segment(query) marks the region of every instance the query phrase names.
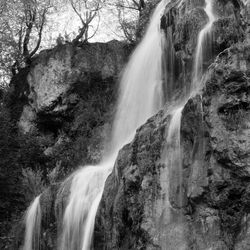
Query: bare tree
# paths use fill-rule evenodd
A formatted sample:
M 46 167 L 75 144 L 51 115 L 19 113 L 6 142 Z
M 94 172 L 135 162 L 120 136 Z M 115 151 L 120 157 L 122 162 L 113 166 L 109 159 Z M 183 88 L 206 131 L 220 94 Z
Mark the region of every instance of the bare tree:
M 117 0 L 115 4 L 118 8 L 127 9 L 135 10 L 139 12 L 140 13 L 143 9 L 144 7 L 145 9 L 146 2 L 145 4 L 145 0 Z
M 117 13 L 118 20 L 120 25 L 120 28 L 124 35 L 126 39 L 127 40 L 132 43 L 135 43 L 137 38 L 136 35 L 139 23 L 139 18 L 140 20 L 143 11 L 147 4 L 145 0 L 116 0 L 114 1 L 109 3 L 110 6 L 112 6 L 116 9 Z
M 99 12 L 103 7 L 105 0 L 69 0 L 71 6 L 73 10 L 79 18 L 81 22 L 81 26 L 77 35 L 73 40 L 73 44 L 79 43 L 80 41 L 85 42 L 86 42 L 93 37 L 96 33 L 99 27 L 100 18 L 100 14 Z M 95 28 L 92 25 L 94 19 L 96 19 L 97 17 L 98 21 Z M 90 36 L 90 27 L 93 29 L 93 32 Z

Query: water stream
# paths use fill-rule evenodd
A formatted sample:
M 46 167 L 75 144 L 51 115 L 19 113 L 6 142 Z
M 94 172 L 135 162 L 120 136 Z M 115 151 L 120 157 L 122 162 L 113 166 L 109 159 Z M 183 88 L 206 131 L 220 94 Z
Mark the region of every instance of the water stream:
M 26 213 L 25 220 L 25 238 L 24 243 L 23 250 L 39 250 L 40 248 L 40 237 L 41 217 L 40 197 L 41 196 L 39 196 L 34 199 L 34 200 L 28 209 Z
M 185 231 L 182 213 L 178 212 L 175 208 L 181 209 L 184 205 L 183 172 L 182 165 L 181 142 L 181 125 L 182 111 L 188 100 L 193 96 L 199 93 L 199 92 L 202 87 L 202 79 L 204 71 L 203 64 L 205 59 L 203 55 L 206 50 L 205 44 L 210 37 L 209 35 L 213 24 L 216 19 L 213 13 L 213 0 L 206 0 L 206 5 L 204 9 L 208 17 L 208 22 L 200 32 L 198 37 L 193 69 L 192 86 L 186 100 L 178 100 L 172 105 L 170 114 L 171 118 L 168 130 L 166 142 L 166 150 L 168 151 L 165 157 L 164 161 L 167 167 L 165 175 L 168 179 L 168 187 L 164 189 L 166 202 L 164 203 L 167 207 L 165 211 L 166 225 L 169 228 L 165 238 L 161 239 L 161 243 L 162 249 L 166 248 L 173 249 L 187 249 L 184 237 L 184 231 Z M 166 242 L 168 242 L 168 246 L 166 246 Z
M 113 168 L 119 149 L 133 138 L 136 129 L 161 108 L 163 104 L 161 63 L 162 61 L 162 46 L 164 46 L 164 36 L 161 32 L 160 27 L 160 20 L 168 0 L 163 0 L 157 7 L 151 19 L 150 24 L 142 41 L 133 54 L 123 74 L 120 86 L 119 101 L 113 127 L 113 131 L 110 145 L 107 145 L 108 150 L 101 163 L 97 166 L 86 166 L 79 170 L 74 174 L 71 186 L 69 201 L 65 211 L 63 222 L 63 231 L 60 239 L 61 245 L 60 250 L 89 250 L 91 246 L 96 213 L 101 199 L 106 179 L 111 172 Z
M 206 46 L 207 45 L 209 45 L 211 30 L 213 24 L 216 19 L 215 15 L 213 13 L 213 0 L 205 0 L 206 4 L 205 11 L 208 17 L 208 22 L 205 26 L 200 32 L 198 38 L 198 39 L 195 56 L 194 65 L 193 76 L 192 87 L 192 91 L 196 93 L 199 91 L 204 70 L 203 66 L 204 60 L 204 55 L 206 51 L 210 52 Z
M 158 5 L 152 16 L 148 29 L 142 41 L 133 54 L 123 74 L 120 85 L 119 100 L 113 126 L 113 131 L 110 144 L 107 147 L 107 151 L 99 165 L 95 166 L 86 166 L 79 169 L 70 177 L 72 181 L 70 189 L 70 193 L 63 218 L 62 229 L 58 242 L 60 242 L 58 250 L 89 250 L 91 247 L 96 213 L 101 199 L 106 179 L 112 171 L 119 149 L 133 138 L 136 129 L 146 121 L 150 117 L 163 107 L 162 74 L 162 55 L 166 40 L 160 29 L 160 23 L 162 14 L 170 0 L 163 0 Z M 172 116 L 168 132 L 167 143 L 171 144 L 173 154 L 168 160 L 171 169 L 180 173 L 181 171 L 180 136 L 181 116 L 185 101 L 182 106 L 178 105 L 173 109 Z M 215 18 L 212 11 L 212 0 L 206 0 L 206 5 L 205 10 L 208 16 L 209 21 L 199 34 L 195 58 L 192 91 L 197 93 L 200 87 L 201 78 L 203 73 L 203 60 L 204 42 L 210 31 Z M 26 233 L 24 250 L 40 249 L 31 247 L 39 242 L 33 243 L 41 232 L 37 228 L 39 225 L 41 218 L 40 206 L 39 201 L 40 197 L 37 197 L 29 209 L 26 218 Z M 181 202 L 181 189 L 180 191 L 180 204 Z M 180 184 L 183 179 L 179 179 Z

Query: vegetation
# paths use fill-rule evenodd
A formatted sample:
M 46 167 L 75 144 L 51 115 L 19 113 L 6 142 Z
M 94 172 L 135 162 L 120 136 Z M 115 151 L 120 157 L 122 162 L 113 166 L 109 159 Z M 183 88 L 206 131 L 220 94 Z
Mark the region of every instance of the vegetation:
M 43 32 L 48 20 L 48 15 L 52 13 L 54 6 L 52 0 L 18 0 L 14 1 L 2 0 L 0 8 L 0 41 L 1 39 L 0 56 L 1 66 L 0 70 L 2 80 L 9 79 L 10 74 L 15 75 L 21 67 L 24 67 L 30 63 L 33 56 L 36 54 L 40 47 L 42 40 Z
M 114 38 L 126 40 L 130 43 L 135 43 L 139 37 L 140 25 L 139 20 L 144 18 L 142 14 L 145 9 L 151 9 L 153 4 L 158 1 L 140 0 L 66 0 L 61 1 L 57 0 L 2 0 L 0 4 L 0 85 L 8 85 L 12 76 L 16 74 L 23 68 L 29 65 L 35 55 L 42 49 L 48 48 L 54 43 L 60 44 L 66 42 L 72 42 L 76 44 L 85 43 L 96 36 L 100 26 L 109 17 L 112 23 L 106 24 L 106 31 L 111 30 Z M 78 20 L 78 29 L 75 23 L 67 24 L 75 27 L 75 31 L 71 32 L 67 31 L 66 24 L 62 24 L 58 16 L 63 15 L 71 10 Z M 61 23 L 56 25 L 57 22 Z
M 6 248 L 9 243 L 9 239 L 6 238 L 7 232 L 9 232 L 17 217 L 20 216 L 33 198 L 39 192 L 44 188 L 44 171 L 42 170 L 43 166 L 49 165 L 49 159 L 45 157 L 42 150 L 42 146 L 36 138 L 30 138 L 27 136 L 19 134 L 16 124 L 11 117 L 10 110 L 5 104 L 4 100 L 1 98 L 0 111 L 0 201 L 0 236 L 3 246 L 0 246 Z

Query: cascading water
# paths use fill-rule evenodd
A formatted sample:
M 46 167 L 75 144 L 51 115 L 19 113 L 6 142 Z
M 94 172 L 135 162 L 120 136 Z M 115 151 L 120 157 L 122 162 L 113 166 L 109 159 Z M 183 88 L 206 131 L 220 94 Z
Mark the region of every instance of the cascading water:
M 122 78 L 119 101 L 113 128 L 111 142 L 108 146 L 107 154 L 103 157 L 103 161 L 97 166 L 87 166 L 80 169 L 71 176 L 71 186 L 67 206 L 64 213 L 62 231 L 58 241 L 60 250 L 90 250 L 92 238 L 96 213 L 101 199 L 106 179 L 111 172 L 113 168 L 118 151 L 122 146 L 131 140 L 137 127 L 141 125 L 148 118 L 163 106 L 162 75 L 162 48 L 165 44 L 164 36 L 160 30 L 160 20 L 165 7 L 171 0 L 163 0 L 157 7 L 153 15 L 148 29 L 144 38 L 141 43 L 133 54 Z M 185 102 L 182 101 L 183 105 L 174 108 L 172 112 L 172 117 L 168 133 L 167 144 L 172 144 L 172 151 L 176 153 L 167 161 L 170 161 L 171 169 L 177 167 L 181 173 L 180 140 L 180 133 L 181 115 Z M 207 34 L 210 32 L 212 25 L 215 19 L 212 13 L 212 0 L 206 0 L 206 6 L 205 10 L 209 18 L 209 22 L 202 30 L 199 35 L 195 59 L 193 79 L 194 85 L 191 91 L 197 93 L 199 88 L 199 83 L 204 69 L 201 66 L 203 62 L 203 44 Z M 39 197 L 37 197 L 28 211 L 26 219 L 26 233 L 24 250 L 32 250 L 32 246 L 35 236 L 40 234 L 40 224 L 41 219 Z M 183 0 L 179 2 L 182 4 Z
M 172 186 L 174 185 L 179 187 L 177 197 L 179 198 L 176 202 L 178 207 L 182 207 L 183 199 L 182 178 L 182 161 L 181 152 L 180 133 L 181 125 L 182 109 L 183 111 L 184 105 L 173 110 L 171 121 L 168 130 L 167 142 L 168 146 L 168 154 L 167 159 L 168 165 L 170 172 L 170 179 L 173 179 L 177 181 L 175 182 L 170 182 L 169 185 Z
M 163 106 L 162 75 L 162 49 L 165 45 L 165 36 L 160 30 L 160 19 L 167 4 L 168 4 L 169 0 L 163 0 L 157 7 L 152 17 L 150 24 L 142 41 L 131 57 L 130 61 L 125 70 L 122 78 L 120 90 L 120 96 L 114 124 L 111 146 L 111 150 L 118 149 L 127 142 L 132 139 L 136 129 L 151 116 Z
M 205 9 L 204 9 L 209 19 L 208 23 L 205 26 L 200 32 L 198 37 L 198 41 L 196 49 L 193 76 L 192 87 L 191 91 L 196 92 L 197 92 L 197 87 L 199 90 L 202 76 L 203 76 L 203 66 L 204 60 L 203 56 L 206 49 L 207 50 L 204 45 L 205 45 L 206 41 L 209 41 L 209 36 L 211 32 L 211 29 L 213 24 L 216 19 L 213 13 L 213 1 L 211 0 L 206 0 L 206 5 Z
M 184 236 L 184 230 L 183 220 L 184 216 L 182 214 L 179 210 L 183 207 L 184 203 L 183 194 L 184 194 L 182 186 L 183 182 L 182 173 L 182 162 L 180 134 L 181 125 L 181 121 L 183 106 L 175 107 L 168 112 L 171 117 L 170 123 L 167 132 L 166 146 L 163 155 L 162 159 L 166 166 L 160 176 L 165 179 L 161 179 L 162 187 L 162 197 L 164 197 L 162 203 L 163 211 L 161 216 L 161 220 L 158 226 L 159 234 L 160 235 L 159 240 L 161 249 L 178 249 L 183 250 L 187 249 L 186 246 L 186 242 Z
M 40 248 L 40 236 L 41 216 L 40 199 L 40 195 L 34 199 L 34 200 L 28 209 L 25 218 L 26 229 L 25 232 L 25 239 L 24 243 L 23 250 L 35 250 L 33 249 L 39 250 Z
M 171 249 L 186 249 L 186 244 L 183 235 L 184 228 L 182 222 L 183 218 L 182 214 L 175 212 L 175 216 L 170 212 L 174 210 L 173 206 L 177 208 L 182 208 L 184 204 L 183 196 L 184 197 L 182 170 L 181 141 L 180 143 L 181 135 L 180 136 L 181 128 L 181 123 L 182 111 L 189 98 L 198 93 L 201 87 L 203 72 L 203 66 L 204 60 L 203 55 L 205 48 L 203 46 L 211 30 L 215 18 L 212 10 L 213 0 L 206 0 L 205 11 L 209 19 L 208 23 L 205 26 L 199 33 L 195 57 L 193 73 L 192 86 L 189 94 L 187 100 L 178 100 L 174 103 L 170 113 L 171 119 L 169 126 L 166 144 L 167 154 L 164 160 L 167 167 L 165 175 L 167 178 L 168 186 L 165 190 L 166 208 L 165 216 L 166 220 L 166 227 L 170 227 L 168 234 L 162 234 L 168 237 L 161 240 L 162 249 L 166 248 Z M 170 226 L 173 220 L 175 225 Z M 179 5 L 184 2 L 180 1 Z M 174 240 L 170 238 L 171 236 L 175 239 Z M 175 217 L 174 221 L 171 217 Z M 166 242 L 168 242 L 168 246 L 166 246 Z M 175 236 L 178 235 L 178 240 Z
M 59 241 L 61 242 L 60 247 L 61 250 L 86 250 L 90 249 L 96 214 L 104 187 L 105 181 L 108 176 L 112 171 L 118 151 L 121 147 L 132 139 L 136 129 L 140 125 L 162 107 L 162 74 L 161 70 L 162 52 L 162 46 L 164 46 L 164 37 L 161 33 L 160 28 L 160 20 L 165 7 L 169 0 L 163 0 L 156 8 L 145 36 L 141 43 L 133 54 L 126 68 L 121 81 L 121 85 L 119 101 L 114 124 L 112 137 L 108 152 L 103 158 L 103 161 L 97 166 L 88 166 L 79 170 L 73 174 L 69 200 L 64 214 L 62 235 Z

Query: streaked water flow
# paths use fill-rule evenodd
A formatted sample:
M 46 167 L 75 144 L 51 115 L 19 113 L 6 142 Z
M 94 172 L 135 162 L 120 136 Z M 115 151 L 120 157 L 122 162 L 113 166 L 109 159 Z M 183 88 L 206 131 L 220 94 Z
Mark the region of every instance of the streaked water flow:
M 193 76 L 191 89 L 186 100 L 177 100 L 175 107 L 172 107 L 172 111 L 170 112 L 171 118 L 168 130 L 166 148 L 168 152 L 167 152 L 165 161 L 168 181 L 168 189 L 165 190 L 166 196 L 166 206 L 168 206 L 166 218 L 170 219 L 171 202 L 174 202 L 175 207 L 182 208 L 184 203 L 183 176 L 181 146 L 181 125 L 182 111 L 188 100 L 190 98 L 198 93 L 202 86 L 201 87 L 203 72 L 203 66 L 204 61 L 203 54 L 206 48 L 204 46 L 206 39 L 209 39 L 209 35 L 214 21 L 215 21 L 215 17 L 213 14 L 213 0 L 206 0 L 206 5 L 204 9 L 208 17 L 208 22 L 205 26 L 200 32 L 198 38 L 196 52 L 194 60 Z M 176 249 L 186 249 L 186 245 L 184 237 L 181 239 L 183 233 L 184 228 L 181 228 L 178 233 L 180 237 L 180 239 L 175 239 Z M 182 220 L 183 218 L 182 214 L 178 215 L 179 220 Z M 174 193 L 174 197 L 172 199 L 171 195 L 172 191 Z M 169 245 L 172 239 L 168 239 Z M 178 221 L 174 222 L 178 224 Z M 181 0 L 181 5 L 183 2 Z M 161 243 L 164 245 L 164 242 Z
M 25 220 L 25 236 L 23 250 L 39 250 L 40 248 L 40 238 L 41 218 L 41 213 L 40 200 L 40 196 L 39 196 L 34 199 L 34 200 L 28 209 L 26 213 Z
M 208 22 L 205 26 L 200 32 L 198 37 L 198 41 L 196 49 L 194 65 L 193 77 L 192 86 L 192 91 L 197 92 L 197 88 L 199 89 L 200 87 L 201 81 L 203 74 L 204 69 L 203 68 L 204 58 L 204 54 L 207 49 L 205 45 L 207 44 L 208 45 L 209 44 L 211 29 L 213 24 L 216 19 L 215 15 L 213 13 L 213 1 L 211 0 L 206 0 L 206 5 L 205 9 L 204 9 L 208 17 Z
M 119 149 L 133 138 L 136 129 L 163 106 L 162 75 L 162 55 L 166 40 L 160 29 L 160 25 L 161 17 L 166 6 L 171 0 L 163 0 L 158 5 L 152 17 L 146 33 L 142 41 L 133 54 L 124 72 L 120 85 L 119 99 L 116 114 L 114 121 L 111 141 L 107 146 L 107 151 L 103 158 L 102 162 L 96 166 L 85 166 L 74 173 L 71 177 L 71 182 L 70 193 L 63 218 L 62 231 L 58 241 L 60 242 L 58 250 L 89 250 L 91 246 L 96 213 L 101 199 L 106 179 L 111 172 L 113 168 Z M 171 144 L 173 155 L 168 159 L 171 169 L 177 168 L 181 172 L 180 137 L 181 115 L 185 102 L 182 106 L 178 105 L 173 110 L 167 138 L 168 144 Z M 199 84 L 203 71 L 203 44 L 206 36 L 210 31 L 215 18 L 212 11 L 212 0 L 206 0 L 206 5 L 205 10 L 208 16 L 209 21 L 199 34 L 195 58 L 193 80 L 194 84 L 191 91 L 196 92 L 199 88 Z M 41 214 L 39 201 L 40 197 L 37 197 L 29 209 L 26 218 L 26 233 L 24 250 L 40 249 L 39 248 L 31 248 L 39 244 L 39 238 L 36 239 L 36 235 L 40 235 L 40 228 Z M 184 0 L 178 3 L 183 4 Z
M 113 131 L 111 139 L 111 143 L 107 145 L 108 149 L 106 154 L 103 158 L 103 161 L 97 166 L 90 166 L 84 167 L 74 174 L 72 181 L 70 195 L 67 207 L 64 214 L 62 235 L 59 241 L 61 242 L 60 250 L 87 250 L 91 248 L 93 230 L 94 228 L 95 217 L 103 191 L 106 178 L 112 171 L 118 151 L 121 147 L 132 139 L 137 127 L 141 125 L 151 116 L 161 108 L 163 104 L 162 91 L 162 74 L 161 70 L 162 52 L 162 46 L 164 46 L 164 37 L 161 32 L 160 27 L 160 20 L 168 0 L 163 0 L 157 7 L 153 15 L 149 26 L 144 38 L 133 54 L 123 74 L 120 85 L 120 89 L 119 100 L 113 127 Z

